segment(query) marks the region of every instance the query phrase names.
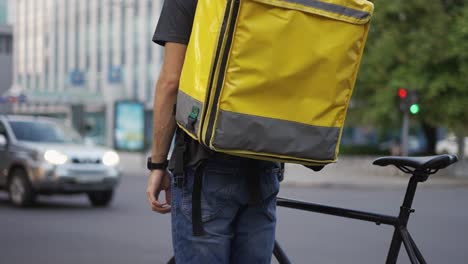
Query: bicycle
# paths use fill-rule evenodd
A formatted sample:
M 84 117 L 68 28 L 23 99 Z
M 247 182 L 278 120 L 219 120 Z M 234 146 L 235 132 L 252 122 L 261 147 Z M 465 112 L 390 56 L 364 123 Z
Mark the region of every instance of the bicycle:
M 403 244 L 412 264 L 425 264 L 427 263 L 408 230 L 407 227 L 411 213 L 414 213 L 412 206 L 418 184 L 427 181 L 430 175 L 457 162 L 458 158 L 454 155 L 445 154 L 441 155 L 424 157 L 398 157 L 394 156 L 382 157 L 375 160 L 373 164 L 379 166 L 383 166 L 394 165 L 403 172 L 411 175 L 407 187 L 403 202 L 400 208 L 400 212 L 398 216 L 391 216 L 356 210 L 334 207 L 278 197 L 277 202 L 277 206 L 324 214 L 338 216 L 363 221 L 372 222 L 378 225 L 391 225 L 395 228 L 386 261 L 386 264 L 396 264 L 402 243 Z M 280 264 L 290 264 L 291 262 L 286 254 L 277 241 L 275 241 L 273 253 L 274 256 Z M 175 264 L 174 256 L 167 264 Z

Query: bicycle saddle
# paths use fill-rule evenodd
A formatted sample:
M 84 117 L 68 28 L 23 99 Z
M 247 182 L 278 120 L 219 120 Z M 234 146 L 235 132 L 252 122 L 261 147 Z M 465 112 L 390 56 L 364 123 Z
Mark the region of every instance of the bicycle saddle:
M 455 155 L 444 154 L 444 155 L 429 156 L 423 157 L 408 157 L 394 156 L 382 157 L 374 160 L 373 164 L 380 166 L 394 165 L 401 170 L 406 173 L 411 173 L 415 171 L 424 172 L 430 174 L 434 173 L 441 169 L 445 168 L 454 163 L 458 161 L 458 157 Z M 414 170 L 409 169 L 413 168 Z

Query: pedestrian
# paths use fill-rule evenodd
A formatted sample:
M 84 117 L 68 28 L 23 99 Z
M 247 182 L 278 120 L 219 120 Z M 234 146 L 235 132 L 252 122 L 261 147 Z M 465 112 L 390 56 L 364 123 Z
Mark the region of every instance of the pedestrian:
M 154 103 L 152 156 L 148 159 L 148 166 L 151 170 L 147 188 L 147 198 L 152 210 L 161 214 L 172 213 L 172 239 L 176 263 L 270 263 L 275 239 L 276 213 L 276 196 L 279 190 L 279 184 L 283 171 L 279 163 L 238 157 L 211 151 L 192 139 L 180 129 L 176 129 L 176 124 L 174 114 L 179 82 L 196 9 L 197 0 L 166 0 L 153 37 L 154 42 L 164 47 L 164 60 L 156 87 Z M 174 134 L 176 134 L 175 149 L 168 163 L 167 158 Z M 165 202 L 160 196 L 161 191 L 165 191 Z

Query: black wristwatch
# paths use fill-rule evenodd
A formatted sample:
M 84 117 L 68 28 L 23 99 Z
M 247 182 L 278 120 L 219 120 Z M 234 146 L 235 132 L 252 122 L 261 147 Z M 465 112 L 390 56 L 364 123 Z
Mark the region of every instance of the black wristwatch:
M 147 162 L 147 169 L 151 171 L 156 170 L 166 170 L 168 166 L 168 161 L 166 160 L 165 162 L 161 163 L 153 163 L 151 157 L 148 157 Z

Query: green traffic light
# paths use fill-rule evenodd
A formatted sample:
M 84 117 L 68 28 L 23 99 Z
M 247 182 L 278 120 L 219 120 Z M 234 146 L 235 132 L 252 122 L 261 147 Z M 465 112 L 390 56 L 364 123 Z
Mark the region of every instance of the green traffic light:
M 420 108 L 418 104 L 412 104 L 410 108 L 410 112 L 413 114 L 415 114 L 419 113 L 420 109 Z

